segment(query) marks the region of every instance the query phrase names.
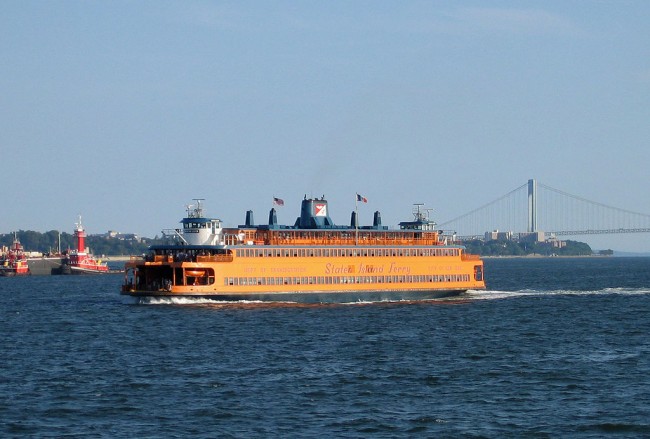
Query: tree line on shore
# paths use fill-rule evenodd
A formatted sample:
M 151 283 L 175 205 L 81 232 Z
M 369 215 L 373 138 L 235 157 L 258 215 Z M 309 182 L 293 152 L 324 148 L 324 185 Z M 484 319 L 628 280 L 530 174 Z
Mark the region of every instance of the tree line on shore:
M 575 241 L 567 240 L 564 247 L 558 248 L 547 242 L 520 242 L 509 240 L 494 240 L 488 241 L 475 240 L 462 243 L 466 246 L 468 253 L 477 254 L 484 256 L 522 256 L 531 255 L 554 256 L 589 256 L 593 254 L 593 251 L 587 243 Z

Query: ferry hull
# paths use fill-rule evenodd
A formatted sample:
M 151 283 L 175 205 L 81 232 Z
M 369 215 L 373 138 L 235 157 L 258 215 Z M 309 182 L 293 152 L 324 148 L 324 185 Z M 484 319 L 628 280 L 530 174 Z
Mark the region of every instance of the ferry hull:
M 57 270 L 53 270 L 52 274 L 63 275 L 93 275 L 110 274 L 114 274 L 123 273 L 123 270 L 110 270 L 106 268 L 82 267 L 78 266 L 70 265 L 63 263 Z
M 32 274 L 28 271 L 18 271 L 11 269 L 0 269 L 0 277 L 7 277 L 22 276 L 26 276 Z
M 467 289 L 450 290 L 411 291 L 398 290 L 376 291 L 318 291 L 247 293 L 236 294 L 222 293 L 199 293 L 145 292 L 123 292 L 121 294 L 139 298 L 197 298 L 228 302 L 274 302 L 317 303 L 347 303 L 370 302 L 420 301 L 461 296 Z
M 238 248 L 231 259 L 223 258 L 221 262 L 199 260 L 194 262 L 174 262 L 171 257 L 161 256 L 149 261 L 135 259 L 125 265 L 125 280 L 120 294 L 137 297 L 198 297 L 224 301 L 272 301 L 312 303 L 339 303 L 365 301 L 372 302 L 410 300 L 427 300 L 459 295 L 468 290 L 478 290 L 486 288 L 482 276 L 482 262 L 477 258 L 461 255 L 461 249 L 452 248 L 428 249 L 412 249 L 413 254 L 427 251 L 431 256 L 381 256 L 335 257 L 306 256 L 302 258 L 263 256 L 277 253 L 277 249 L 265 251 L 261 245 L 258 250 Z M 366 248 L 358 251 L 374 254 Z M 439 255 L 448 252 L 448 257 Z

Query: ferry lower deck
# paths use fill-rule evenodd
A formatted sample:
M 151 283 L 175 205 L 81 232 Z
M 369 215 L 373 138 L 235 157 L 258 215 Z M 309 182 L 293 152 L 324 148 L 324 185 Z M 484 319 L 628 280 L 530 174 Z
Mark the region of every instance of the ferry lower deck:
M 135 296 L 203 296 L 231 300 L 293 300 L 299 296 L 314 296 L 316 301 L 338 301 L 344 298 L 383 300 L 397 298 L 409 300 L 440 297 L 457 294 L 468 289 L 484 289 L 482 261 L 477 256 L 464 254 L 462 248 L 449 246 L 423 247 L 311 247 L 253 246 L 222 248 L 196 246 L 184 248 L 161 247 L 156 249 L 156 254 L 144 259 L 134 259 L 126 264 L 126 279 L 122 293 Z

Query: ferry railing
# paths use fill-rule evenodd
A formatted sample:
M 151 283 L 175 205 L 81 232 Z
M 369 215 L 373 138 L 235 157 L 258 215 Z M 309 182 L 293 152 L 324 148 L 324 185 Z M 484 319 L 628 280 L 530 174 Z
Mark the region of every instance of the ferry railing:
M 325 245 L 352 246 L 358 245 L 361 246 L 372 246 L 393 245 L 395 246 L 438 245 L 442 244 L 436 240 L 430 239 L 424 239 L 420 240 L 416 239 L 360 239 L 356 240 L 353 238 L 344 239 L 346 238 L 311 239 L 291 238 L 274 238 L 269 240 L 269 245 L 288 245 L 311 246 Z
M 233 261 L 233 257 L 230 253 L 226 255 L 200 255 L 196 256 L 196 261 L 197 263 L 214 262 L 231 262 Z

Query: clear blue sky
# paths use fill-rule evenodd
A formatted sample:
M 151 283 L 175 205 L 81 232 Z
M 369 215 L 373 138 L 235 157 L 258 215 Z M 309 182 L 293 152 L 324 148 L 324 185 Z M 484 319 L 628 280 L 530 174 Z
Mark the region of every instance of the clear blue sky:
M 650 1 L 231 1 L 5 1 L 0 1 L 0 159 L 4 193 L 0 215 L 0 234 L 18 230 L 72 230 L 78 214 L 82 214 L 88 233 L 102 233 L 110 229 L 153 237 L 162 229 L 176 226 L 191 198 L 206 198 L 206 212 L 233 226 L 244 222 L 246 209 L 254 209 L 256 222 L 266 222 L 273 195 L 287 203 L 278 213 L 280 223 L 294 223 L 303 195 L 327 196 L 333 221 L 347 224 L 357 191 L 371 200 L 360 212 L 362 223 L 370 223 L 373 210 L 381 210 L 385 225 L 409 219 L 412 203 L 425 202 L 439 222 L 459 216 L 520 186 L 530 178 L 581 197 L 630 210 L 650 213 L 649 167 L 650 152 Z M 650 251 L 650 234 L 580 239 L 596 247 Z

